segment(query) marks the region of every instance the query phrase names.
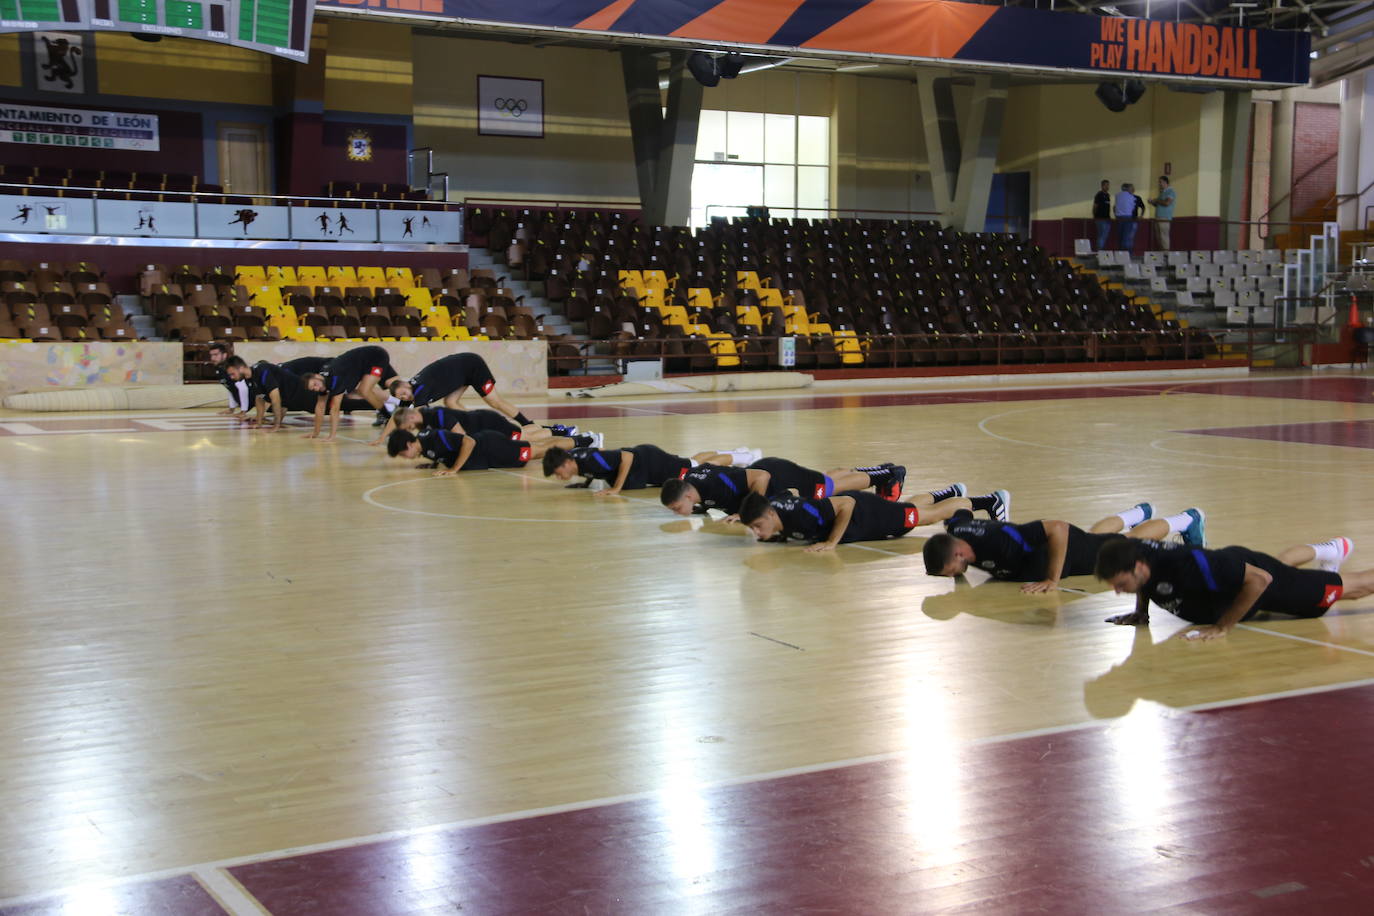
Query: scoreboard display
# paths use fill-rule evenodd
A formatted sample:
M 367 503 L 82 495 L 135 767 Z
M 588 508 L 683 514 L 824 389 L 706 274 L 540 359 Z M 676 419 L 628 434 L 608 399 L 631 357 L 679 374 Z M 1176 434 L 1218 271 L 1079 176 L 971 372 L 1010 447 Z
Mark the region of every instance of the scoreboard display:
M 122 31 L 137 34 L 192 38 L 237 46 L 302 61 L 307 60 L 315 0 L 0 0 L 0 32 L 45 31 Z

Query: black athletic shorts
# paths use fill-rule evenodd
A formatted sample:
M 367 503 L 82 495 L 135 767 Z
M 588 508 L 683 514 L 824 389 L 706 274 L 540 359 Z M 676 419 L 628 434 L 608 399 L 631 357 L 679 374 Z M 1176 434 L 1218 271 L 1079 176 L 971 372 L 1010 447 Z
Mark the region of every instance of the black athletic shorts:
M 667 480 L 680 478 L 691 466 L 691 460 L 668 453 L 655 445 L 643 444 L 628 449 L 635 457 L 622 489 L 640 489 L 651 486 L 660 486 Z
M 770 498 L 788 490 L 794 490 L 804 498 L 825 498 L 834 495 L 834 481 L 822 472 L 806 468 L 786 459 L 774 457 L 766 457 L 748 466 L 753 469 L 762 470 L 770 474 L 770 479 L 766 495 Z
M 854 511 L 841 539 L 841 544 L 856 541 L 878 540 L 901 537 L 920 524 L 919 510 L 914 504 L 888 501 L 873 493 L 866 491 L 848 491 L 835 495 L 854 498 L 855 502 Z
M 1093 534 L 1070 524 L 1066 555 L 1061 576 L 1093 575 L 1097 555 L 1103 544 L 1112 539 L 1120 537 L 1120 534 Z M 1048 548 L 1042 548 L 1047 557 Z M 1042 571 L 1041 578 L 1045 575 Z
M 380 384 L 397 376 L 389 361 L 389 356 L 385 348 L 378 346 L 363 346 L 347 351 L 331 361 L 325 380 L 327 393 L 331 396 L 345 395 L 355 390 L 366 376 L 375 376 Z
M 475 444 L 473 452 L 464 466 L 464 470 L 523 467 L 530 459 L 531 447 L 529 443 L 518 440 L 513 440 L 506 434 L 485 430 L 477 432 L 468 431 Z
M 520 439 L 522 432 L 522 428 L 497 411 L 485 409 L 476 409 L 465 411 L 458 411 L 458 419 L 464 430 L 470 433 L 475 433 L 481 431 L 489 431 L 499 433 L 511 439 Z
M 1307 568 L 1298 568 L 1275 562 L 1271 565 L 1266 565 L 1266 569 L 1274 579 L 1260 596 L 1251 612 L 1246 615 L 1246 620 L 1259 611 L 1270 611 L 1297 617 L 1321 617 L 1343 595 L 1343 581 L 1339 573 Z
M 414 403 L 421 406 L 443 400 L 455 392 L 471 386 L 483 397 L 489 394 L 495 389 L 495 379 L 483 358 L 473 353 L 460 353 L 443 357 L 425 366 L 410 380 Z

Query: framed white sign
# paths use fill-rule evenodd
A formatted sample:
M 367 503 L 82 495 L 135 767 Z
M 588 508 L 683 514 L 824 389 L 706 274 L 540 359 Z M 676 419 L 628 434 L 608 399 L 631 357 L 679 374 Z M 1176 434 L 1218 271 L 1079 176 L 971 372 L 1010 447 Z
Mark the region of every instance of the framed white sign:
M 543 80 L 478 75 L 478 134 L 485 135 L 543 138 L 544 134 Z

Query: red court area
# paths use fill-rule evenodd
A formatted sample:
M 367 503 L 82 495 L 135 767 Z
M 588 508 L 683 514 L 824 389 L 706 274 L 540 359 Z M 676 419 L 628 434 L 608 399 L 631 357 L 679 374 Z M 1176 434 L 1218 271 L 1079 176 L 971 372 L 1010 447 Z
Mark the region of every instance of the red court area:
M 426 830 L 408 836 L 227 867 L 228 871 L 267 913 L 345 916 L 432 913 L 528 914 L 765 913 L 1369 913 L 1374 896 L 1374 685 L 1201 711 L 1152 713 L 1105 725 L 975 745 L 913 747 L 908 754 L 828 769 L 477 825 Z M 0 908 L 4 916 L 89 912 L 218 913 L 187 877 L 124 886 L 110 895 L 118 909 L 74 910 L 72 897 Z

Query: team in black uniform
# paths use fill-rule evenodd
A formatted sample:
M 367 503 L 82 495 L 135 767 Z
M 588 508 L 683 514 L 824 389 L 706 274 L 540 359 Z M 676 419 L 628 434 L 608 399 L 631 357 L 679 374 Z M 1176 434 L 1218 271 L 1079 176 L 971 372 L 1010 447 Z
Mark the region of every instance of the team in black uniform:
M 1206 639 L 1226 635 L 1236 624 L 1263 610 L 1299 617 L 1320 617 L 1338 600 L 1355 600 L 1374 593 L 1374 569 L 1343 575 L 1338 570 L 1352 548 L 1347 538 L 1337 538 L 1318 544 L 1294 545 L 1275 557 L 1236 545 L 1216 550 L 1115 537 L 1098 552 L 1095 574 L 1118 592 L 1137 595 L 1136 611 L 1109 618 L 1108 622 L 1119 624 L 1147 624 L 1150 601 L 1197 626 L 1188 633 Z M 1320 566 L 1316 569 L 1297 568 L 1315 560 Z
M 354 391 L 379 410 L 383 408 L 386 400 L 379 386 L 385 386 L 399 376 L 390 364 L 389 355 L 382 346 L 369 345 L 353 348 L 330 360 L 323 374 L 313 373 L 305 377 L 307 388 L 317 395 L 314 427 L 308 438 L 319 437 L 327 404 L 330 418 L 330 431 L 326 439 L 333 440 L 337 435 L 339 418 L 344 397 Z
M 1063 576 L 1089 575 L 1093 572 L 1098 550 L 1109 540 L 1126 530 L 1128 537 L 1161 540 L 1176 532 L 1182 534 L 1185 543 L 1203 546 L 1203 512 L 1195 507 L 1165 518 L 1154 517 L 1154 507 L 1148 503 L 1140 503 L 1125 512 L 1101 519 L 1088 531 L 1059 520 L 1034 521 L 1020 524 L 975 519 L 971 513 L 959 512 L 945 522 L 946 531 L 928 539 L 923 549 L 925 567 L 929 576 L 962 576 L 970 565 L 982 569 L 996 579 L 1025 583 L 1022 591 L 1039 592 L 1053 590 Z
M 506 434 L 511 438 L 538 441 L 553 437 L 572 439 L 578 439 L 578 427 L 559 425 L 542 426 L 534 424 L 522 427 L 495 410 L 484 409 L 464 410 L 445 407 L 400 407 L 392 414 L 396 428 L 413 432 L 421 429 L 434 428 L 454 429 L 456 425 L 460 432 L 489 430 Z M 564 446 L 568 448 L 584 446 L 600 447 L 602 443 L 601 433 L 587 432 L 588 441 Z
M 770 497 L 791 491 L 815 498 L 823 498 L 837 493 L 837 479 L 843 491 L 862 490 L 871 487 L 884 498 L 895 501 L 900 497 L 906 474 L 905 467 L 889 463 L 865 468 L 841 469 L 825 473 L 807 468 L 783 458 L 765 456 L 746 467 L 705 465 L 692 468 L 678 480 L 664 482 L 660 498 L 663 505 L 680 515 L 702 514 L 715 508 L 732 517 L 738 513 L 740 503 L 749 492 L 757 492 Z M 949 495 L 965 495 L 960 491 Z
M 666 481 L 678 478 L 697 464 L 732 465 L 738 460 L 746 463 L 757 456 L 745 448 L 730 452 L 705 451 L 686 457 L 671 454 L 652 444 L 642 444 L 630 448 L 605 450 L 597 448 L 573 449 L 551 448 L 542 456 L 544 476 L 553 476 L 565 481 L 580 475 L 585 479 L 581 486 L 589 486 L 594 479 L 604 481 L 611 485 L 597 495 L 614 495 L 623 490 L 660 486 Z

